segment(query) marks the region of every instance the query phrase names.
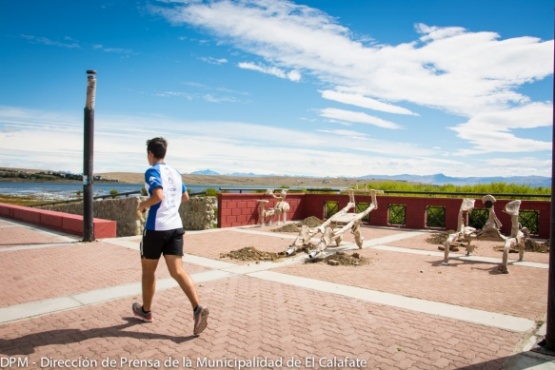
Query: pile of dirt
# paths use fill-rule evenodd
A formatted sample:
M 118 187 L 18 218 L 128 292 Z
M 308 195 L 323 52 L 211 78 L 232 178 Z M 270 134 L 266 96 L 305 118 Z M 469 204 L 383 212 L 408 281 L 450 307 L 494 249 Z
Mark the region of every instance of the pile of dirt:
M 450 245 L 449 250 L 449 251 L 453 252 L 457 252 L 460 251 L 461 248 L 455 245 Z M 445 247 L 443 245 L 439 245 L 438 248 L 438 250 L 443 251 L 445 250 Z M 476 247 L 475 249 L 477 249 Z
M 438 248 L 439 249 L 437 250 L 444 251 L 445 247 L 444 248 L 444 243 L 448 238 L 449 234 L 456 232 L 452 230 L 431 234 L 431 236 L 426 239 L 426 243 L 427 242 L 431 244 L 439 244 Z M 449 249 L 449 250 L 453 252 L 457 252 L 460 251 L 460 248 L 464 248 L 464 244 L 463 246 L 461 242 L 460 244 L 462 245 L 451 245 Z
M 426 239 L 426 243 L 427 242 L 431 244 L 439 244 L 443 245 L 443 244 L 447 239 L 449 235 L 450 234 L 456 232 L 452 230 L 448 231 L 431 234 L 431 236 Z
M 276 261 L 286 256 L 284 253 L 276 253 L 261 251 L 253 247 L 245 247 L 239 250 L 233 251 L 226 253 L 221 253 L 219 258 L 229 258 L 244 261 L 257 261 L 255 262 L 264 261 Z
M 524 247 L 525 252 L 526 252 L 549 253 L 550 249 L 550 243 L 549 239 L 544 242 L 538 242 L 531 239 L 527 239 L 525 243 L 525 249 Z M 504 247 L 502 245 L 494 247 L 494 251 L 503 251 Z M 518 247 L 509 249 L 509 253 L 519 253 Z
M 344 252 L 338 252 L 322 259 L 307 259 L 305 263 L 315 263 L 323 261 L 332 266 L 357 266 L 366 265 L 370 263 L 370 259 L 362 256 L 358 253 L 354 253 L 350 255 Z
M 293 223 L 288 223 L 290 224 L 283 225 L 282 227 L 270 230 L 273 232 L 285 232 L 298 233 L 300 230 L 299 226 L 297 224 Z
M 311 216 L 297 223 L 290 223 L 283 226 L 279 228 L 273 229 L 270 231 L 277 232 L 291 232 L 296 233 L 300 232 L 301 227 L 304 225 L 308 226 L 309 228 L 313 228 L 319 226 L 324 222 L 317 217 Z
M 527 239 L 525 245 L 525 251 L 543 253 L 549 253 L 550 251 L 550 241 L 549 239 L 542 243 L 536 241 L 531 239 Z
M 309 217 L 305 219 L 301 222 L 301 226 L 304 225 L 308 226 L 310 228 L 316 227 L 321 225 L 324 221 L 319 219 L 319 218 L 312 216 Z

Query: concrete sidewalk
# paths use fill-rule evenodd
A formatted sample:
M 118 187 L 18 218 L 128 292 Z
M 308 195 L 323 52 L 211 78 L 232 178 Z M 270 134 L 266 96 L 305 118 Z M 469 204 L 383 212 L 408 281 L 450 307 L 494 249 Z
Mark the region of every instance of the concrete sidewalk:
M 363 227 L 364 248 L 356 251 L 369 260 L 369 264 L 358 266 L 332 266 L 322 263 L 305 263 L 305 254 L 274 262 L 245 262 L 219 257 L 224 253 L 250 246 L 269 252 L 284 251 L 297 235 L 273 232 L 271 227 L 240 228 L 186 232 L 184 267 L 195 281 L 202 303 L 210 307 L 209 327 L 199 338 L 192 335 L 192 310 L 186 298 L 161 262 L 158 271 L 153 323 L 140 323 L 131 313 L 131 304 L 141 296 L 140 280 L 139 237 L 106 239 L 84 244 L 76 238 L 0 218 L 0 268 L 2 272 L 0 311 L 0 368 L 57 369 L 61 368 L 94 369 L 176 368 L 323 369 L 350 368 L 389 369 L 555 369 L 555 359 L 529 350 L 543 336 L 546 308 L 548 254 L 525 253 L 525 263 L 511 263 L 508 275 L 499 274 L 496 269 L 502 253 L 492 250 L 495 243 L 480 242 L 476 256 L 469 258 L 453 253 L 449 266 L 442 266 L 443 253 L 427 241 L 429 231 Z M 341 245 L 350 254 L 356 247 L 348 234 Z

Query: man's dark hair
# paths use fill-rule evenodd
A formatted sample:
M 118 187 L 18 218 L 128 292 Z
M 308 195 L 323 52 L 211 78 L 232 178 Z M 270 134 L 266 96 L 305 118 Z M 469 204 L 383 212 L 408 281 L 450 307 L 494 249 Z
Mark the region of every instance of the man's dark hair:
M 166 140 L 161 137 L 157 137 L 146 141 L 147 147 L 147 152 L 152 152 L 155 158 L 160 159 L 164 159 L 166 154 L 167 148 L 168 145 Z

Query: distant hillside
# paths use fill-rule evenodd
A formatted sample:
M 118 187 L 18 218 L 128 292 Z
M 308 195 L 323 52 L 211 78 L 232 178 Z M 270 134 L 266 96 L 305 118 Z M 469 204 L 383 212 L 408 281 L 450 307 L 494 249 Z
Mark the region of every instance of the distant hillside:
M 402 174 L 400 175 L 367 175 L 359 178 L 349 177 L 341 177 L 340 179 L 355 183 L 363 181 L 378 180 L 400 181 L 418 183 L 438 185 L 443 185 L 450 184 L 458 186 L 468 185 L 485 184 L 500 182 L 509 184 L 526 185 L 532 187 L 538 187 L 551 188 L 551 177 L 533 176 L 492 177 L 450 177 L 443 174 L 425 175 L 416 175 Z M 205 170 L 192 172 L 188 175 L 218 176 L 229 177 L 259 178 L 266 179 L 283 177 L 287 178 L 289 176 L 263 175 L 259 175 L 252 173 L 235 173 L 223 175 L 211 170 L 207 169 Z M 312 177 L 292 176 L 293 179 L 298 178 L 309 179 Z M 319 179 L 315 177 L 312 179 Z
M 382 175 L 367 175 L 359 178 L 349 177 L 322 177 L 298 176 L 259 175 L 251 173 L 237 173 L 222 175 L 214 171 L 208 169 L 187 174 L 182 172 L 185 184 L 203 184 L 224 185 L 273 186 L 320 187 L 348 187 L 360 185 L 373 180 L 380 180 L 399 181 L 438 185 L 450 184 L 458 186 L 466 185 L 487 184 L 498 182 L 510 184 L 525 185 L 532 187 L 551 188 L 551 178 L 547 177 L 537 176 L 489 177 L 451 177 L 441 174 L 424 176 L 404 174 L 392 176 Z M 109 181 L 118 181 L 124 183 L 144 183 L 144 173 L 115 172 L 95 174 Z M 42 173 L 52 174 L 52 171 L 36 170 L 16 168 L 4 168 L 0 167 L 0 171 L 13 173 L 17 173 L 21 180 L 26 181 Z M 7 175 L 0 173 L 0 181 L 9 179 Z M 61 181 L 70 181 L 66 177 Z M 42 177 L 40 181 L 46 181 Z

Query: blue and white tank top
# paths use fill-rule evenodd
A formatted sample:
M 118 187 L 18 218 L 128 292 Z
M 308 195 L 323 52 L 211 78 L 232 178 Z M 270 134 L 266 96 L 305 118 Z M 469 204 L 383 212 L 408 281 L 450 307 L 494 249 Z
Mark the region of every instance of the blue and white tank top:
M 182 194 L 186 191 L 186 186 L 183 184 L 181 175 L 174 169 L 168 165 L 163 163 L 157 163 L 150 167 L 145 173 L 145 188 L 150 196 L 157 187 L 162 187 L 164 197 L 162 201 L 154 206 L 150 207 L 146 224 L 144 229 L 151 230 L 170 230 L 184 227 L 179 213 L 179 207 L 181 203 Z

